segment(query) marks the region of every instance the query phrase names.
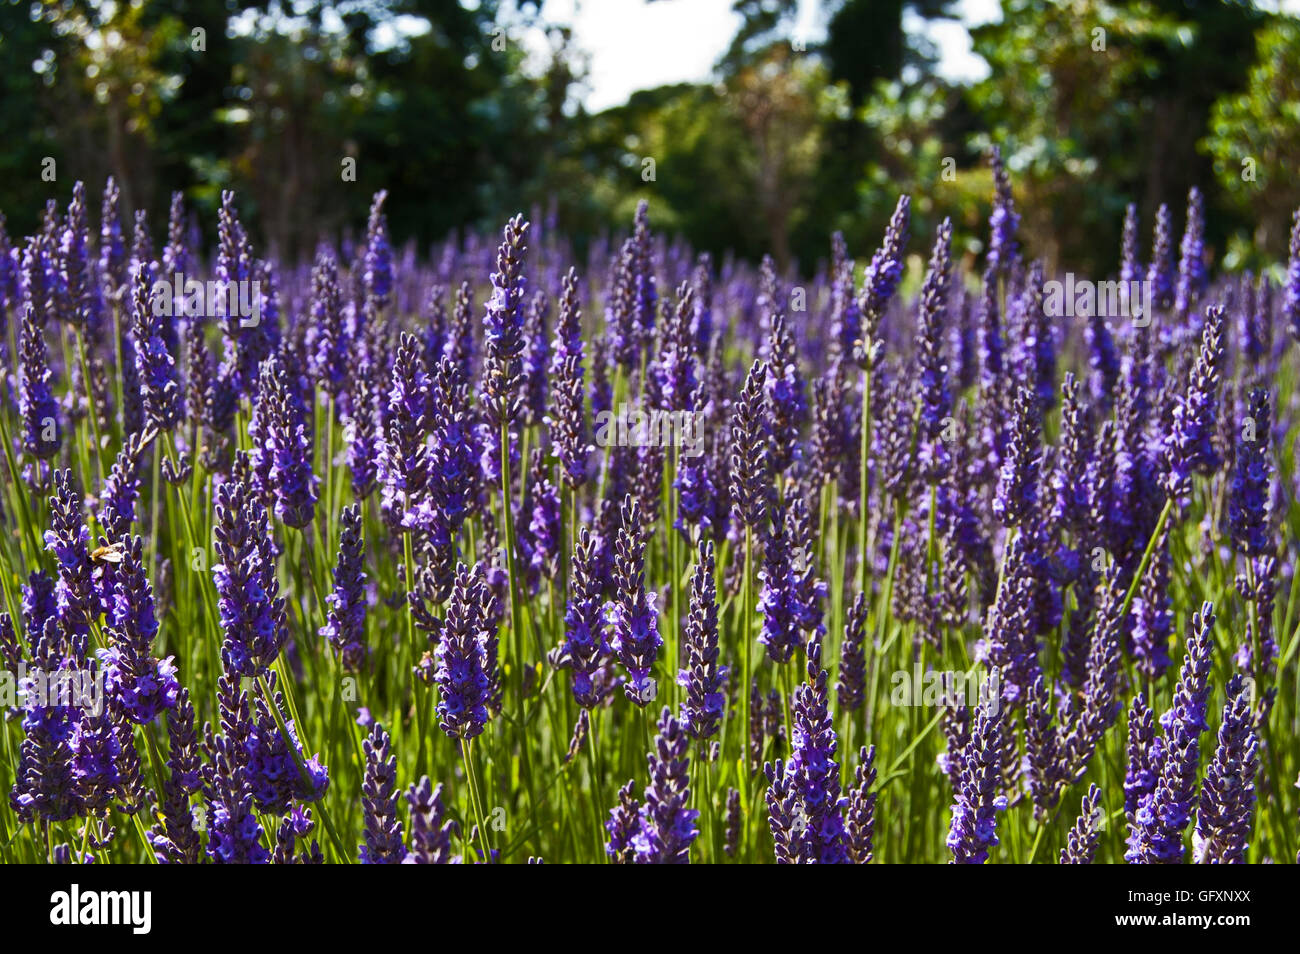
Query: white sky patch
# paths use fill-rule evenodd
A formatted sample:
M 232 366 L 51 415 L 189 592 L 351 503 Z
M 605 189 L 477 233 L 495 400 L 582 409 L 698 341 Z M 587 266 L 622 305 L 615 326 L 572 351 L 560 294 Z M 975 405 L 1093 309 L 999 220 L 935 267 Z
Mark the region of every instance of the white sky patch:
M 731 10 L 732 0 L 660 0 L 651 4 L 641 0 L 547 0 L 542 12 L 545 21 L 572 25 L 575 45 L 590 57 L 588 87 L 580 96 L 588 111 L 596 112 L 625 103 L 634 91 L 683 82 L 702 83 L 711 79 L 713 67 L 729 45 L 741 21 Z M 909 15 L 904 28 L 912 32 L 922 29 L 939 50 L 939 75 L 956 82 L 972 82 L 988 76 L 988 65 L 973 52 L 967 26 L 1000 19 L 1000 0 L 959 0 L 954 9 L 961 19 L 927 23 Z M 812 45 L 825 39 L 828 12 L 822 0 L 799 0 L 792 37 Z M 547 40 L 541 30 L 515 27 L 508 33 L 530 53 L 530 66 L 539 70 L 548 56 Z

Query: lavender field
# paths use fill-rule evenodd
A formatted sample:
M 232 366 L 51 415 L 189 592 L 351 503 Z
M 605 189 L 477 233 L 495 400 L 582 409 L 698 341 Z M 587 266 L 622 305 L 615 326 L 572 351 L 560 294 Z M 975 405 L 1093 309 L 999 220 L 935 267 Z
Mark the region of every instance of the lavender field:
M 954 249 L 949 222 L 918 235 L 906 194 L 874 250 L 827 235 L 828 257 L 813 277 L 708 256 L 655 227 L 654 203 L 582 257 L 544 212 L 417 253 L 390 241 L 386 213 L 406 197 L 379 193 L 356 240 L 321 237 L 313 259 L 288 260 L 256 247 L 241 223 L 239 195 L 223 194 L 217 235 L 202 234 L 177 195 L 168 223 L 123 220 L 111 179 L 100 197 L 79 182 L 29 236 L 0 234 L 3 490 L 1 497 L 0 860 L 11 863 L 1292 863 L 1300 846 L 1297 721 L 1300 716 L 1296 344 L 1300 331 L 1300 213 L 1284 260 L 1255 277 L 1209 268 L 1202 196 L 1094 240 L 1123 246 L 1118 276 L 1052 275 L 1018 231 L 1017 187 L 994 149 L 992 213 L 979 257 Z

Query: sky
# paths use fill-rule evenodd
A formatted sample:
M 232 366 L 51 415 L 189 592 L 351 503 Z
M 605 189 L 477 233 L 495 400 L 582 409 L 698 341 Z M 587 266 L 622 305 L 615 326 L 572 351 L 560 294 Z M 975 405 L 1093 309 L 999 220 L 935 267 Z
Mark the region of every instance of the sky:
M 732 0 L 661 0 L 652 4 L 641 0 L 546 0 L 543 12 L 548 21 L 572 24 L 576 45 L 590 54 L 590 74 L 584 104 L 593 113 L 625 102 L 633 91 L 680 82 L 704 82 L 737 30 L 739 18 L 731 12 Z M 1001 18 L 1000 0 L 959 0 L 953 7 L 961 20 L 929 23 L 908 17 L 903 26 L 911 32 L 924 25 L 928 38 L 939 48 L 938 74 L 953 81 L 976 81 L 987 75 L 987 63 L 972 52 L 968 27 Z M 799 0 L 794 36 L 812 43 L 825 36 L 825 3 L 821 0 Z M 519 38 L 531 52 L 542 56 L 548 47 L 541 31 L 533 30 Z M 1261 0 L 1260 6 L 1300 14 L 1300 0 Z
M 590 55 L 590 74 L 584 104 L 593 112 L 624 103 L 633 91 L 679 82 L 699 82 L 708 78 L 715 62 L 727 48 L 738 27 L 740 18 L 731 12 L 732 0 L 661 0 L 652 4 L 641 0 L 546 0 L 543 12 L 548 21 L 573 25 L 575 44 Z M 969 36 L 963 23 L 936 24 L 928 33 L 941 52 L 940 74 L 953 79 L 979 79 L 987 71 L 982 59 L 971 53 Z M 825 5 L 822 0 L 799 0 L 793 37 L 814 43 L 825 37 Z M 960 0 L 955 6 L 966 24 L 975 24 L 999 17 L 999 0 Z M 543 55 L 548 47 L 542 31 L 532 30 L 518 38 L 532 54 Z

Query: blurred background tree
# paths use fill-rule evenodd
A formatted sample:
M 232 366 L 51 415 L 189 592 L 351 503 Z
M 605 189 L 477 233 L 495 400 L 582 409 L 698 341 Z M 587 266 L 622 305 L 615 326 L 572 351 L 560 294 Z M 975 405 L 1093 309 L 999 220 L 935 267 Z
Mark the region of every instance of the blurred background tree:
M 1212 159 L 1217 181 L 1226 198 L 1255 222 L 1251 243 L 1238 239 L 1230 249 L 1230 264 L 1240 267 L 1249 245 L 1276 249 L 1288 240 L 1292 211 L 1300 205 L 1300 183 L 1295 174 L 1300 165 L 1300 22 L 1280 19 L 1259 32 L 1256 62 L 1251 68 L 1247 87 L 1238 95 L 1221 97 L 1213 107 L 1204 147 Z
M 32 231 L 47 197 L 65 202 L 73 178 L 97 188 L 110 173 L 120 181 L 126 211 L 145 207 L 158 223 L 173 190 L 180 189 L 210 229 L 222 188 L 236 188 L 261 241 L 287 255 L 307 255 L 317 232 L 360 227 L 373 190 L 390 189 L 389 218 L 395 239 L 428 243 L 457 228 L 495 225 L 517 208 L 550 207 L 579 246 L 604 232 L 626 228 L 637 199 L 650 198 L 655 226 L 679 232 L 699 248 L 755 259 L 766 252 L 807 271 L 828 254 L 830 232 L 842 230 L 855 258 L 869 257 L 900 191 L 913 193 L 916 235 L 927 236 L 942 216 L 952 217 L 962 250 L 980 252 L 991 192 L 986 149 L 998 142 L 1012 171 L 1027 248 L 1058 266 L 1103 271 L 1115 268 L 1124 205 L 1138 201 L 1147 235 L 1158 203 L 1171 204 L 1178 227 L 1188 187 L 1198 184 L 1207 195 L 1211 248 L 1233 267 L 1259 267 L 1245 252 L 1256 241 L 1272 256 L 1284 253 L 1286 224 L 1300 194 L 1291 172 L 1300 162 L 1300 40 L 1296 21 L 1243 0 L 1002 0 L 1000 18 L 971 30 L 975 53 L 989 65 L 988 77 L 971 83 L 944 78 L 929 28 L 959 15 L 953 0 L 820 0 L 824 39 L 807 44 L 794 34 L 802 6 L 794 0 L 733 0 L 736 28 L 707 81 L 641 90 L 619 105 L 593 113 L 582 106 L 590 63 L 571 27 L 539 0 L 0 0 L 0 200 L 11 234 Z M 522 29 L 540 30 L 546 48 L 530 56 L 515 40 Z M 40 181 L 41 159 L 58 161 L 58 182 Z M 356 182 L 342 181 L 343 159 L 356 159 Z M 1242 158 L 1255 159 L 1256 181 L 1242 179 Z

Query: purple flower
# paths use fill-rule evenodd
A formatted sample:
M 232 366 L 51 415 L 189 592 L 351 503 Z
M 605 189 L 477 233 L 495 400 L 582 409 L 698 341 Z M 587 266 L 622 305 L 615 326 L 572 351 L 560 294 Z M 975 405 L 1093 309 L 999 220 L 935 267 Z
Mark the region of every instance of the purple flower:
M 639 824 L 630 841 L 636 864 L 689 864 L 689 848 L 698 834 L 695 823 L 699 811 L 686 807 L 690 804 L 688 747 L 691 740 L 667 707 L 663 707 L 653 750 L 648 756 L 650 781 L 645 790 L 644 800 L 639 809 Z
M 564 277 L 550 371 L 553 379 L 551 391 L 552 408 L 550 416 L 546 420 L 561 464 L 560 475 L 567 488 L 576 489 L 586 481 L 589 446 L 586 442 L 586 430 L 584 412 L 584 393 L 583 344 L 581 336 L 581 315 L 578 304 L 577 273 L 571 267 Z
M 78 724 L 78 710 L 65 706 L 40 705 L 34 699 L 25 706 L 22 723 L 24 737 L 19 749 L 19 760 L 15 770 L 15 782 L 10 794 L 10 804 L 19 820 L 25 822 L 39 819 L 47 821 L 65 821 L 81 812 L 80 795 L 75 776 L 70 739 Z M 61 642 L 58 619 L 52 615 L 46 618 L 39 636 L 29 629 L 34 667 L 46 673 L 47 678 L 67 667 L 59 649 Z
M 319 632 L 339 654 L 344 669 L 350 672 L 358 672 L 364 667 L 369 651 L 365 637 L 366 599 L 365 592 L 364 547 L 360 506 L 354 504 L 343 508 L 340 519 L 341 533 L 332 591 L 325 599 L 329 607 L 326 622 Z
M 1174 305 L 1175 295 L 1172 259 L 1172 226 L 1170 210 L 1167 205 L 1162 203 L 1158 208 L 1154 230 L 1150 264 L 1147 271 L 1146 280 L 1152 284 L 1153 294 L 1153 307 L 1166 311 Z
M 780 504 L 774 504 L 771 526 L 763 542 L 763 563 L 758 575 L 762 583 L 757 608 L 762 620 L 759 641 L 766 649 L 769 659 L 779 664 L 788 662 L 796 649 L 802 647 L 801 622 L 802 612 L 798 582 L 792 563 L 791 549 L 787 535 L 787 522 Z
M 634 220 L 634 227 L 631 242 L 632 255 L 630 261 L 630 288 L 632 299 L 632 324 L 639 348 L 648 342 L 653 334 L 658 303 L 651 245 L 651 237 L 648 220 L 648 202 L 643 199 L 638 202 Z
M 35 310 L 29 304 L 23 314 L 19 347 L 18 408 L 22 423 L 23 449 L 39 459 L 49 459 L 59 452 L 61 444 L 61 431 L 58 421 L 58 406 L 51 389 L 52 378 L 42 324 L 37 322 Z
M 775 472 L 783 472 L 794 461 L 802 458 L 802 450 L 799 437 L 808 419 L 808 406 L 805 385 L 799 370 L 797 348 L 785 315 L 779 312 L 772 316 L 768 348 L 767 378 L 765 384 L 767 403 L 771 467 Z
M 1210 688 L 1208 682 L 1212 661 L 1214 613 L 1212 604 L 1206 602 L 1194 617 L 1187 642 L 1187 652 L 1170 709 L 1160 719 L 1164 734 L 1158 777 L 1153 793 L 1139 801 L 1135 814 L 1140 831 L 1135 853 L 1142 863 L 1180 863 L 1183 858 L 1182 834 L 1190 820 L 1195 801 L 1199 758 L 1199 735 L 1207 729 L 1206 710 Z
M 328 772 L 315 755 L 308 757 L 303 753 L 294 722 L 283 716 L 286 732 L 281 732 L 264 699 L 258 699 L 258 716 L 245 740 L 247 778 L 254 802 L 261 811 L 272 814 L 285 814 L 294 798 L 306 802 L 318 801 L 326 792 L 329 783 Z M 285 703 L 278 692 L 273 695 L 273 704 L 283 712 Z M 303 766 L 302 772 L 298 766 L 300 759 Z
M 434 787 L 427 776 L 422 776 L 418 785 L 411 785 L 406 796 L 409 808 L 410 849 L 401 861 L 407 864 L 449 864 L 460 859 L 452 857 L 452 840 L 458 833 L 458 825 L 454 820 L 446 819 L 446 812 L 442 801 L 443 785 Z
M 713 300 L 712 259 L 708 252 L 702 252 L 699 256 L 694 276 L 694 302 L 695 306 L 691 319 L 691 330 L 695 343 L 696 352 L 702 361 L 707 359 L 713 338 Z M 851 286 L 848 294 L 852 296 Z
M 795 831 L 800 859 L 807 863 L 836 864 L 849 863 L 844 826 L 843 812 L 848 802 L 840 796 L 839 765 L 834 759 L 837 740 L 829 710 L 828 674 L 821 666 L 821 648 L 818 639 L 808 645 L 808 681 L 796 687 L 792 701 L 793 729 L 790 758 L 785 769 L 793 778 L 793 787 L 801 810 L 796 817 Z
M 1141 280 L 1143 272 L 1138 256 L 1139 234 L 1139 224 L 1136 204 L 1130 202 L 1126 207 L 1122 235 L 1120 281 L 1126 285 L 1131 282 Z
M 430 411 L 433 445 L 429 461 L 428 489 L 434 508 L 434 518 L 424 522 L 430 526 L 434 545 L 450 548 L 466 519 L 476 507 L 477 452 L 473 435 L 473 417 L 470 408 L 465 380 L 459 368 L 451 359 L 444 356 L 434 370 L 430 391 Z
M 1036 396 L 1044 411 L 1053 407 L 1056 397 L 1056 348 L 1052 326 L 1045 306 L 1043 266 L 1036 261 L 1030 268 L 1021 292 L 1014 302 L 1013 325 L 1020 340 L 1017 358 L 1017 371 L 1021 379 L 1033 387 Z
M 853 341 L 851 352 L 854 362 L 861 368 L 874 370 L 883 356 L 883 342 L 879 337 L 882 322 L 887 308 L 900 282 L 904 268 L 903 253 L 908 240 L 910 215 L 910 196 L 902 195 L 898 200 L 880 247 L 874 254 L 865 272 L 863 284 L 856 304 L 862 325 L 860 337 Z M 851 324 L 855 316 L 849 314 L 845 318 Z M 847 326 L 842 333 L 845 337 L 851 332 Z
M 122 225 L 119 213 L 120 190 L 112 176 L 107 179 L 102 199 L 101 211 L 99 272 L 102 277 L 107 297 L 116 300 L 126 284 L 127 274 L 127 262 Z
M 983 658 L 998 672 L 1002 699 L 1013 708 L 1020 708 L 1025 702 L 1027 693 L 1041 670 L 1038 655 L 1037 627 L 1033 615 L 1034 580 L 1028 556 L 1029 547 L 1024 537 L 1013 537 L 1007 544 L 1002 582 L 988 615 L 985 641 L 978 648 L 978 655 Z
M 678 683 L 687 690 L 681 709 L 682 728 L 693 738 L 703 740 L 711 737 L 718 731 L 725 705 L 724 687 L 727 669 L 718 665 L 718 611 L 715 578 L 715 561 L 713 543 L 707 540 L 699 542 L 696 566 L 692 576 L 690 609 L 685 628 L 686 666 L 678 673 Z
M 415 529 L 429 530 L 433 516 L 425 498 L 428 489 L 429 451 L 427 438 L 429 426 L 430 386 L 419 340 L 403 331 L 393 367 L 391 388 L 388 397 L 388 427 L 381 449 L 379 472 L 382 485 L 382 507 L 390 526 L 405 533 Z
M 72 772 L 81 812 L 97 815 L 104 813 L 124 787 L 123 746 L 107 709 L 98 713 L 84 712 L 75 723 L 68 744 L 72 754 Z
M 1253 687 L 1239 674 L 1233 676 L 1227 687 L 1228 700 L 1223 709 L 1216 750 L 1205 776 L 1193 840 L 1193 856 L 1198 863 L 1244 863 L 1255 800 L 1255 783 L 1260 764 L 1251 695 Z
M 837 694 L 838 705 L 845 711 L 854 712 L 861 708 L 865 699 L 866 679 L 866 657 L 864 643 L 868 618 L 868 599 L 866 593 L 858 593 L 848 613 L 841 648 Z
M 286 379 L 287 370 L 279 356 L 273 355 L 262 364 L 255 412 L 249 424 L 249 435 L 255 441 L 249 455 L 253 470 L 260 479 L 263 493 L 273 501 L 275 515 L 288 526 L 302 528 L 310 523 L 315 514 L 318 480 L 312 469 L 312 446 L 301 411 L 295 404 Z
M 374 195 L 369 215 L 364 266 L 364 286 L 367 298 L 374 302 L 380 312 L 387 308 L 392 296 L 393 280 L 392 250 L 389 243 L 386 218 L 381 210 L 388 193 L 382 189 Z
M 733 410 L 731 426 L 731 481 L 730 492 L 733 512 L 738 522 L 751 531 L 760 527 L 771 495 L 769 444 L 769 428 L 762 388 L 768 374 L 767 364 L 757 359 L 751 367 L 741 394 Z
M 1053 525 L 1081 535 L 1089 529 L 1090 487 L 1088 471 L 1093 455 L 1092 435 L 1086 421 L 1087 410 L 1079 398 L 1080 387 L 1073 374 L 1067 371 L 1062 389 L 1061 434 L 1056 466 L 1050 475 L 1053 499 L 1050 517 Z
M 875 765 L 875 745 L 868 748 L 864 746 L 859 751 L 858 765 L 855 770 L 854 783 L 849 793 L 848 804 L 845 814 L 845 842 L 849 860 L 856 864 L 866 864 L 873 860 L 873 843 L 875 808 L 878 793 L 872 791 L 878 774 Z
M 991 150 L 991 161 L 995 190 L 993 209 L 989 220 L 990 240 L 987 261 L 989 266 L 1003 273 L 1009 272 L 1018 257 L 1016 237 L 1020 217 L 1015 211 L 1010 180 L 1003 162 L 1000 147 L 994 145 Z
M 153 721 L 159 713 L 175 707 L 179 689 L 172 657 L 160 660 L 152 656 L 152 645 L 158 629 L 151 586 L 145 575 L 142 539 L 136 535 L 125 542 L 120 561 L 113 576 L 114 583 L 106 633 L 110 641 L 109 648 L 97 651 L 105 671 L 105 689 L 117 710 L 133 724 L 145 725 Z
M 1062 743 L 1067 775 L 1072 782 L 1080 779 L 1105 732 L 1116 719 L 1120 710 L 1117 694 L 1121 651 L 1120 640 L 1123 622 L 1119 614 L 1125 597 L 1117 563 L 1112 563 L 1104 574 L 1095 596 L 1096 612 L 1095 624 L 1087 655 L 1082 705 L 1071 702 L 1062 716 L 1062 723 L 1067 726 Z
M 714 479 L 714 461 L 702 448 L 699 454 L 679 454 L 673 485 L 678 494 L 677 513 L 674 527 L 689 536 L 697 531 L 705 536 L 717 534 L 726 516 L 720 514 L 719 492 Z M 705 401 L 704 384 L 698 384 L 688 403 L 698 411 Z
M 615 557 L 615 590 L 617 595 L 610 614 L 612 629 L 611 649 L 629 674 L 624 687 L 626 696 L 639 706 L 646 706 L 655 696 L 655 684 L 650 674 L 662 643 L 658 630 L 658 617 L 655 607 L 655 594 L 646 592 L 644 559 L 646 540 L 646 533 L 637 499 L 628 494 L 623 503 Z
M 570 669 L 573 695 L 578 705 L 584 708 L 592 708 L 603 698 L 595 675 L 611 652 L 606 639 L 601 593 L 602 585 L 595 573 L 596 542 L 585 525 L 580 531 L 571 566 L 570 591 L 565 614 L 566 633 L 562 649 L 554 663 Z
M 696 387 L 696 345 L 691 333 L 691 321 L 695 312 L 694 291 L 689 282 L 684 281 L 678 286 L 676 306 L 670 310 L 666 305 L 664 323 L 661 333 L 661 349 L 658 362 L 659 381 L 662 400 L 661 407 L 666 410 L 692 410 L 691 400 Z M 792 367 L 789 374 L 797 377 L 797 367 Z
M 310 319 L 315 335 L 315 347 L 310 360 L 312 371 L 326 391 L 337 399 L 344 391 L 346 378 L 352 373 L 348 351 L 348 341 L 343 322 L 343 304 L 337 263 L 329 248 L 322 246 L 317 253 L 311 277 Z
M 398 800 L 396 776 L 396 757 L 391 754 L 390 738 L 381 725 L 376 721 L 369 736 L 362 743 L 366 761 L 362 789 L 362 799 L 365 844 L 360 847 L 360 863 L 365 864 L 400 864 L 406 856 L 401 822 L 398 813 Z
M 216 494 L 215 548 L 218 561 L 212 568 L 218 600 L 218 611 L 225 639 L 221 650 L 225 670 L 235 675 L 254 678 L 264 675 L 277 656 L 288 634 L 284 600 L 280 597 L 270 545 L 270 531 L 265 507 L 252 495 L 247 476 L 247 459 L 241 456 L 234 473 L 218 487 Z
M 635 781 L 629 781 L 618 791 L 618 805 L 609 811 L 610 816 L 605 825 L 609 838 L 606 844 L 606 852 L 615 863 L 631 863 L 633 859 L 633 839 L 639 832 L 640 820 L 639 813 L 640 803 L 633 795 Z
M 162 278 L 170 282 L 176 274 L 186 274 L 190 261 L 190 250 L 186 244 L 184 198 L 180 191 L 172 192 L 169 209 L 167 242 L 164 247 L 162 261 Z
M 167 719 L 169 743 L 167 776 L 162 785 L 160 810 L 161 820 L 146 833 L 159 863 L 197 863 L 202 849 L 200 837 L 194 822 L 189 795 L 200 790 L 200 764 L 193 709 L 187 689 L 181 689 L 174 707 Z
M 558 491 L 549 479 L 540 448 L 533 451 L 532 471 L 529 489 L 532 499 L 532 509 L 528 527 L 531 551 L 529 558 L 531 570 L 539 572 L 548 579 L 553 579 L 558 574 L 562 531 L 561 522 L 561 506 Z
M 1062 758 L 1060 734 L 1053 721 L 1050 696 L 1042 673 L 1038 673 L 1029 689 L 1025 715 L 1025 767 L 1036 819 L 1045 821 L 1059 799 L 1061 789 L 1066 781 L 1067 766 Z
M 1300 342 L 1300 207 L 1294 212 L 1289 248 L 1289 258 L 1285 284 L 1282 312 L 1283 319 L 1287 324 L 1294 338 Z
M 980 393 L 986 399 L 996 398 L 1006 383 L 1003 379 L 1005 347 L 1002 331 L 998 299 L 998 280 L 996 270 L 991 266 L 986 266 L 983 276 L 978 346 L 980 359 Z
M 519 393 L 523 378 L 521 356 L 524 349 L 524 302 L 526 285 L 522 272 L 529 223 L 519 214 L 507 223 L 492 277 L 493 292 L 486 309 L 484 342 L 485 353 L 483 402 L 496 426 L 514 420 L 519 410 Z
M 1173 410 L 1173 420 L 1164 448 L 1166 468 L 1165 485 L 1170 496 L 1183 499 L 1190 495 L 1192 474 L 1211 475 L 1218 469 L 1221 461 L 1215 442 L 1218 420 L 1220 373 L 1224 352 L 1223 340 L 1224 308 L 1217 306 L 1207 308 L 1200 349 L 1186 394 L 1179 399 Z
M 433 678 L 441 691 L 437 709 L 440 727 L 453 739 L 467 741 L 482 733 L 489 717 L 489 705 L 495 670 L 495 637 L 492 607 L 494 598 L 488 588 L 481 566 L 468 567 L 462 563 L 456 567 L 456 577 L 440 638 L 435 651 L 436 668 Z
M 1156 737 L 1154 716 L 1142 692 L 1135 695 L 1129 711 L 1126 772 L 1123 784 L 1128 833 L 1126 838 L 1127 850 L 1125 856 L 1126 862 L 1133 863 L 1140 859 L 1144 823 L 1148 820 L 1149 802 L 1155 790 L 1163 749 L 1162 740 Z M 1144 810 L 1143 823 L 1138 820 L 1139 807 Z
M 1234 547 L 1240 553 L 1248 557 L 1265 556 L 1277 547 L 1271 538 L 1272 469 L 1269 457 L 1269 445 L 1272 424 L 1269 394 L 1264 388 L 1256 388 L 1250 393 L 1248 413 L 1242 435 L 1235 446 L 1235 459 L 1229 486 L 1227 505 L 1227 519 Z
M 95 276 L 95 264 L 91 253 L 84 184 L 80 180 L 74 184 L 73 193 L 56 251 L 58 274 L 55 297 L 63 320 L 79 328 L 90 342 L 97 341 L 102 315 L 102 302 L 99 296 Z
M 57 561 L 58 579 L 55 590 L 58 616 L 62 635 L 75 660 L 84 660 L 89 639 L 90 623 L 101 611 L 100 600 L 95 587 L 89 552 L 89 530 L 82 521 L 81 497 L 73 487 L 70 470 L 55 470 L 53 474 L 54 494 L 49 498 L 52 528 L 44 533 L 45 548 L 54 553 Z
M 1099 833 L 1105 818 L 1104 810 L 1101 806 L 1101 791 L 1095 784 L 1090 784 L 1088 792 L 1082 799 L 1080 815 L 1068 834 L 1066 847 L 1060 851 L 1060 864 L 1091 864 L 1094 858 L 1099 838 Z
M 351 396 L 351 416 L 345 423 L 344 433 L 347 444 L 347 462 L 351 477 L 351 484 L 354 495 L 358 500 L 364 500 L 374 490 L 378 475 L 377 462 L 384 446 L 378 390 L 371 377 L 371 369 L 364 361 L 358 372 L 354 390 Z
M 133 333 L 136 344 L 136 366 L 146 418 L 151 426 L 160 431 L 170 430 L 181 418 L 181 394 L 176 372 L 175 361 L 163 336 L 163 326 L 150 297 L 151 291 L 147 269 L 141 265 L 132 274 L 132 307 Z
M 1036 394 L 1029 388 L 1022 386 L 1016 390 L 1014 398 L 1014 424 L 1005 458 L 1002 465 L 996 494 L 992 506 L 995 517 L 1007 527 L 1022 527 L 1037 517 L 1039 508 L 1041 412 Z
M 1192 187 L 1188 193 L 1186 225 L 1181 242 L 1175 303 L 1176 312 L 1181 318 L 1189 315 L 1208 285 L 1204 257 L 1204 217 L 1202 196 L 1198 188 Z
M 1158 679 L 1170 665 L 1168 650 L 1173 627 L 1169 588 L 1171 565 L 1167 526 L 1155 542 L 1152 558 L 1143 576 L 1131 606 L 1131 639 L 1132 651 L 1138 671 L 1150 679 Z
M 951 223 L 945 218 L 938 229 L 920 298 L 917 367 L 917 385 L 919 409 L 919 449 L 922 477 L 931 483 L 941 477 L 947 468 L 948 454 L 946 444 L 942 439 L 945 420 L 951 412 L 952 399 L 947 380 L 948 368 L 943 352 L 947 307 L 950 263 Z
M 953 854 L 953 864 L 982 864 L 987 860 L 989 848 L 999 843 L 996 831 L 996 811 L 1006 809 L 1007 799 L 999 793 L 1001 786 L 1001 764 L 1004 730 L 999 707 L 995 701 L 977 708 L 971 720 L 970 734 L 963 749 L 957 756 L 957 784 L 947 845 Z
M 218 737 L 209 725 L 204 728 L 205 747 L 210 760 L 203 768 L 203 788 L 208 826 L 207 854 L 215 864 L 264 864 L 270 862 L 270 855 L 261 841 L 264 832 L 254 812 L 253 795 L 248 774 L 246 742 L 253 730 L 246 693 L 240 690 L 238 677 L 228 670 L 219 677 L 217 695 L 223 733 Z

